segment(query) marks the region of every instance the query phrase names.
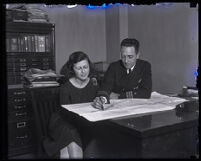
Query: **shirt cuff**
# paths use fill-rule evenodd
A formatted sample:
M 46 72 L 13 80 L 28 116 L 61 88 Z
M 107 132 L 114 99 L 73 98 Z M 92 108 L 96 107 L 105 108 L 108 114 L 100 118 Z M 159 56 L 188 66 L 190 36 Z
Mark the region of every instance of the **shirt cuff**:
M 108 103 L 107 102 L 107 98 L 103 96 L 102 97 L 104 100 L 104 104 Z
M 105 91 L 98 91 L 97 96 L 100 97 L 100 96 L 105 97 L 106 101 L 107 104 L 111 103 L 110 102 L 109 96 L 107 92 Z

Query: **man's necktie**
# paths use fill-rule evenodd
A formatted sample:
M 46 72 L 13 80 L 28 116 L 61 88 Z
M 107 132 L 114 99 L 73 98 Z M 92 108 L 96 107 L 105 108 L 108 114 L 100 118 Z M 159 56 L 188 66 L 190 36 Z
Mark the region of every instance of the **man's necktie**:
M 131 73 L 131 69 L 129 69 L 129 75 Z
M 129 74 L 133 71 L 131 69 L 127 69 L 127 74 Z

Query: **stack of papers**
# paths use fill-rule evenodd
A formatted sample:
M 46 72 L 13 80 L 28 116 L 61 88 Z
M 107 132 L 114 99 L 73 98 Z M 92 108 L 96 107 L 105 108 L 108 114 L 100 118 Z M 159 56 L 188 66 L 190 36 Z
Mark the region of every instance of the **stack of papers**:
M 53 70 L 49 69 L 50 70 L 41 70 L 37 68 L 30 68 L 29 70 L 25 72 L 24 76 L 24 80 L 25 80 L 24 86 L 29 88 L 40 87 L 46 87 L 59 86 L 59 83 L 57 81 L 61 75 L 56 74 Z
M 9 7 L 9 9 L 12 9 L 14 11 L 26 11 L 28 14 L 28 21 L 33 22 L 42 22 L 46 23 L 50 21 L 49 20 L 48 15 L 46 11 L 42 9 L 42 5 L 40 4 L 10 4 Z M 18 20 L 13 20 L 16 21 L 20 21 Z
M 147 113 L 163 111 L 175 109 L 177 105 L 186 101 L 188 100 L 176 97 L 173 97 L 167 96 L 153 91 L 150 99 L 112 99 L 110 100 L 110 104 L 105 104 L 105 108 L 107 108 L 103 111 L 98 109 L 96 109 L 92 106 L 92 102 L 86 103 L 76 104 L 66 105 L 62 105 L 62 107 L 81 116 L 90 121 L 99 121 L 108 119 L 112 119 L 125 116 L 143 114 Z

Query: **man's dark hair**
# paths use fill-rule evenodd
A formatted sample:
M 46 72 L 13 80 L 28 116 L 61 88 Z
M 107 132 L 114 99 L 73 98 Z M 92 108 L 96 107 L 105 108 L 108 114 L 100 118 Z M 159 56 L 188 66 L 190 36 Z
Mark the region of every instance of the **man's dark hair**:
M 139 48 L 139 41 L 133 38 L 127 38 L 123 40 L 122 39 L 121 45 L 121 49 L 123 46 L 130 47 L 134 47 L 136 52 L 136 54 L 138 54 Z

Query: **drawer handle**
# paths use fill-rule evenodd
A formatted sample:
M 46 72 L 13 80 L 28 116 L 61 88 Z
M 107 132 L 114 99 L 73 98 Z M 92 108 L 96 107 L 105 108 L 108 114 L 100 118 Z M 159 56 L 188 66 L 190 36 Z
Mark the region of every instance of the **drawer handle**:
M 22 128 L 26 126 L 26 122 L 21 122 L 17 123 L 17 128 Z
M 19 59 L 20 62 L 26 62 L 26 59 Z
M 16 139 L 21 139 L 28 138 L 28 136 L 26 135 L 22 136 L 16 136 Z
M 16 116 L 20 116 L 27 115 L 27 113 L 25 112 L 23 113 L 16 113 Z
M 22 99 L 14 99 L 15 102 L 25 102 L 27 100 L 24 98 L 20 98 Z
M 18 92 L 14 92 L 14 95 L 25 95 L 27 93 L 25 91 L 22 91 Z
M 15 109 L 21 109 L 26 107 L 26 105 L 22 105 L 24 106 L 14 106 Z

